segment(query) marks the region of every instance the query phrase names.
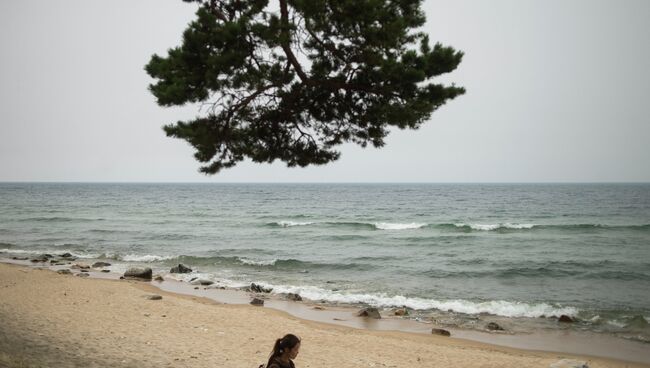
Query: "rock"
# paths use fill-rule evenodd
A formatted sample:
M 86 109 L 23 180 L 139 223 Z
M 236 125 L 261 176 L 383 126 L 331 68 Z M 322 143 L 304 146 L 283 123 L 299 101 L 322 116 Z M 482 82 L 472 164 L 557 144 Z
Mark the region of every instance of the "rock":
M 60 257 L 67 258 L 71 258 L 72 256 L 72 254 L 66 252 L 66 253 L 61 254 Z
M 191 273 L 192 271 L 192 269 L 182 264 L 177 264 L 179 265 L 171 268 L 170 273 Z
M 152 278 L 152 269 L 147 267 L 148 268 L 131 268 L 126 271 L 123 276 L 124 278 L 129 279 L 136 279 L 151 280 Z
M 47 259 L 52 258 L 54 257 L 50 254 L 43 254 L 42 257 L 49 258 Z
M 83 269 L 81 269 L 80 272 L 87 273 L 89 272 L 89 270 Z
M 445 336 L 449 337 L 451 334 L 448 330 L 437 328 L 433 328 L 432 330 L 432 334 L 436 335 Z
M 202 279 L 196 279 L 190 282 L 192 285 L 196 285 L 207 286 L 214 284 L 214 282 L 210 280 Z
M 197 290 L 200 288 L 197 286 L 193 288 L 196 290 Z
M 325 310 L 325 308 L 321 306 L 314 306 L 313 309 L 318 310 Z
M 250 291 L 260 293 L 270 293 L 272 290 L 272 288 L 265 288 L 260 285 L 253 283 L 251 283 L 250 290 Z
M 264 304 L 264 300 L 257 298 L 253 298 L 250 303 L 252 305 L 259 306 L 263 306 Z
M 491 331 L 503 331 L 504 329 L 498 324 L 494 322 L 489 322 L 486 326 L 487 329 Z
M 288 293 L 284 296 L 289 300 L 296 301 L 301 301 L 303 300 L 301 296 L 299 294 L 295 293 Z
M 35 263 L 42 262 L 47 262 L 48 260 L 48 258 L 43 255 L 41 255 L 39 256 L 32 259 L 31 258 L 31 262 Z
M 559 322 L 568 323 L 572 323 L 575 321 L 569 316 L 565 315 L 561 315 L 558 320 Z
M 26 257 L 12 257 L 13 260 L 28 260 L 28 258 Z
M 587 363 L 588 362 L 569 359 L 563 359 L 559 361 L 550 365 L 549 367 L 552 368 L 589 368 Z
M 404 316 L 409 314 L 407 308 L 399 308 L 394 310 L 394 315 L 397 316 Z
M 74 269 L 90 269 L 90 266 L 86 264 L 82 263 L 78 263 L 73 265 L 69 268 Z
M 155 276 L 154 280 L 157 281 L 161 282 L 165 280 L 164 279 L 162 276 L 158 275 L 156 276 Z
M 151 300 L 162 300 L 163 297 L 161 295 L 157 295 L 153 294 L 155 295 L 148 295 L 147 294 L 146 299 Z
M 79 273 L 77 274 L 76 275 L 76 276 L 81 277 L 87 277 L 90 275 L 87 273 Z
M 72 272 L 68 269 L 59 269 L 61 270 L 57 270 L 58 275 L 59 274 L 66 275 L 72 274 Z
M 59 263 L 58 262 L 58 260 L 52 259 L 50 259 L 50 263 L 53 264 Z
M 194 277 L 190 279 L 190 283 L 193 281 L 198 279 L 198 277 Z
M 111 266 L 111 264 L 106 262 L 96 262 L 91 266 L 94 268 L 99 268 L 104 267 Z
M 363 317 L 367 317 L 376 319 L 380 319 L 382 317 L 381 316 L 377 308 L 372 307 L 368 307 L 363 309 L 357 313 L 357 316 Z
M 104 273 L 109 273 L 110 271 L 111 270 L 104 269 L 100 271 Z

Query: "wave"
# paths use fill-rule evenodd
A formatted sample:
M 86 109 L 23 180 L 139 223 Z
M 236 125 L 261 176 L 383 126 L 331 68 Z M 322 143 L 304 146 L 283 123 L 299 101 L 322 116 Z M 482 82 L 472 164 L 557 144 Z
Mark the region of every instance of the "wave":
M 253 260 L 245 258 L 241 258 L 235 257 L 240 263 L 245 265 L 262 266 L 275 266 L 278 259 L 266 260 Z
M 376 224 L 372 224 L 379 230 L 401 230 L 418 229 L 426 226 L 429 224 L 423 223 L 374 223 Z
M 286 221 L 281 221 L 277 222 L 273 222 L 268 224 L 269 226 L 284 227 L 305 226 L 315 224 L 314 222 L 306 222 Z
M 444 224 L 432 225 L 429 227 L 463 231 L 505 231 L 528 230 L 588 230 L 593 229 L 616 230 L 622 230 L 645 231 L 650 230 L 650 224 L 642 225 L 617 225 L 595 224 L 541 224 L 519 223 L 476 224 L 458 223 L 452 224 Z
M 497 223 L 442 223 L 432 224 L 417 222 L 374 222 L 354 221 L 350 222 L 324 221 L 320 222 L 308 221 L 291 221 L 287 220 L 268 223 L 265 225 L 272 227 L 280 227 L 285 228 L 299 226 L 319 226 L 343 229 L 345 228 L 367 230 L 399 230 L 432 229 L 463 232 L 488 232 L 492 231 L 499 232 L 508 232 L 538 230 L 573 231 L 596 230 L 619 230 L 642 231 L 650 231 L 650 224 L 634 225 L 581 224 L 540 224 L 511 222 Z
M 286 221 L 266 223 L 267 226 L 278 227 L 310 226 L 311 225 L 342 228 L 351 228 L 373 230 L 405 230 L 422 228 L 429 225 L 425 223 L 399 223 L 377 222 L 334 222 L 330 221 L 320 222 L 308 222 Z
M 147 263 L 160 262 L 170 260 L 178 259 L 180 257 L 173 255 L 162 255 L 142 254 L 128 253 L 130 254 L 110 253 L 102 253 L 91 258 L 112 260 L 126 262 Z
M 77 251 L 69 249 L 48 249 L 30 250 L 20 249 L 6 248 L 4 249 L 0 249 L 0 253 L 16 254 L 27 255 L 38 255 L 47 254 L 58 255 L 64 253 L 70 253 L 74 258 L 91 259 L 100 258 L 102 254 L 90 253 L 81 253 Z
M 105 258 L 111 258 L 119 261 L 132 262 L 141 262 L 145 263 L 158 262 L 178 258 L 175 256 L 166 256 L 152 255 L 148 255 L 128 254 L 128 255 L 108 257 Z
M 400 307 L 404 306 L 416 310 L 435 310 L 450 311 L 467 314 L 478 314 L 485 313 L 507 317 L 558 317 L 562 315 L 575 316 L 581 311 L 574 307 L 566 307 L 545 303 L 531 304 L 519 302 L 500 300 L 477 302 L 459 299 L 451 300 L 442 300 L 406 297 L 401 295 L 391 296 L 383 293 L 375 294 L 350 293 L 338 292 L 312 286 L 272 285 L 267 285 L 273 288 L 274 293 L 296 293 L 309 300 L 323 300 L 327 302 L 350 304 L 364 304 L 382 308 Z
M 456 279 L 469 279 L 484 278 L 488 277 L 502 279 L 508 279 L 517 277 L 528 278 L 563 278 L 570 277 L 589 280 L 618 280 L 639 281 L 646 280 L 650 281 L 650 273 L 628 271 L 619 269 L 617 270 L 600 270 L 598 266 L 586 263 L 576 263 L 576 266 L 569 262 L 567 263 L 552 263 L 541 266 L 536 265 L 493 268 L 476 271 L 456 271 L 434 270 L 426 271 L 423 274 L 430 278 L 437 279 L 455 278 Z M 477 262 L 478 265 L 484 262 Z
M 466 229 L 468 228 L 472 230 L 483 231 L 492 231 L 502 229 L 511 229 L 516 230 L 527 229 L 531 229 L 537 225 L 533 224 L 520 224 L 516 223 L 484 224 L 470 224 L 458 223 L 453 225 L 457 228 L 462 229 Z
M 291 258 L 285 259 L 278 258 L 264 259 L 256 259 L 248 257 L 232 256 L 207 256 L 203 257 L 199 256 L 173 255 L 137 254 L 101 254 L 94 257 L 100 259 L 112 259 L 117 261 L 147 263 L 161 263 L 168 265 L 179 263 L 183 263 L 191 267 L 208 266 L 240 266 L 276 270 L 289 271 L 293 270 L 297 271 L 321 269 L 330 270 L 348 270 L 352 269 L 361 270 L 368 270 L 374 268 L 372 265 L 363 263 L 322 263 L 306 261 Z
M 274 269 L 289 270 L 311 270 L 318 269 L 341 270 L 348 270 L 352 269 L 361 270 L 368 270 L 373 268 L 372 265 L 361 263 L 323 263 L 304 261 L 293 259 L 283 259 L 257 260 L 241 257 L 214 257 L 220 260 L 230 263 L 248 266 L 263 267 Z

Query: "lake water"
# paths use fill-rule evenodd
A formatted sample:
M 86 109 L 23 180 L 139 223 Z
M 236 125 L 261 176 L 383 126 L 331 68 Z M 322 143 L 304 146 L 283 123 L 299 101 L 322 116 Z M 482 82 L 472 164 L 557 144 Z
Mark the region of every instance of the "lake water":
M 119 272 L 137 263 L 164 273 L 180 262 L 197 271 L 177 278 L 207 277 L 226 287 L 240 287 L 254 282 L 274 288 L 274 292 L 296 292 L 309 299 L 327 303 L 368 304 L 384 308 L 407 306 L 414 310 L 410 317 L 467 328 L 483 328 L 475 321 L 491 317 L 516 329 L 546 328 L 573 328 L 615 335 L 649 343 L 650 339 L 650 184 L 78 184 L 0 183 L 0 251 L 3 256 L 69 252 L 80 258 L 109 260 Z M 555 319 L 564 313 L 578 321 L 567 327 Z

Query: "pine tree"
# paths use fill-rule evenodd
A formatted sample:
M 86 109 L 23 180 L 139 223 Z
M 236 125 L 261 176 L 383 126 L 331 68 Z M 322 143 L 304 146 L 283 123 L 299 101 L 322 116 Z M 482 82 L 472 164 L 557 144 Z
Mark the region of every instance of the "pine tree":
M 199 4 L 196 17 L 184 32 L 181 46 L 169 50 L 166 57 L 154 55 L 144 69 L 156 80 L 149 88 L 161 106 L 203 103 L 205 115 L 190 121 L 181 121 L 164 127 L 167 135 L 187 140 L 196 150 L 195 158 L 206 165 L 199 170 L 210 175 L 235 165 L 247 157 L 257 162 L 285 161 L 288 166 L 322 164 L 338 159 L 340 155 L 334 148 L 345 142 L 382 147 L 391 126 L 416 129 L 440 106 L 464 92 L 464 88 L 433 83 L 431 78 L 453 71 L 461 61 L 463 53 L 436 43 L 432 48 L 428 36 L 415 30 L 425 24 L 425 16 L 420 7 L 421 0 L 280 0 L 271 4 L 266 0 L 183 0 Z

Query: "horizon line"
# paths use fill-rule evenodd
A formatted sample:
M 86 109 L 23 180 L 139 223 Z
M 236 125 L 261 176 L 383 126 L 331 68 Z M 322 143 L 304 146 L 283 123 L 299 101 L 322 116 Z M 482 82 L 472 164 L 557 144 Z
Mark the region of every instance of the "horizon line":
M 0 184 L 204 184 L 208 185 L 223 184 L 650 184 L 650 181 L 463 181 L 406 181 L 402 182 L 398 181 L 374 181 L 366 182 L 360 181 L 356 182 L 348 181 L 282 181 L 275 182 L 265 181 L 235 181 L 213 182 L 187 181 L 25 181 L 18 180 L 14 181 L 0 181 Z

